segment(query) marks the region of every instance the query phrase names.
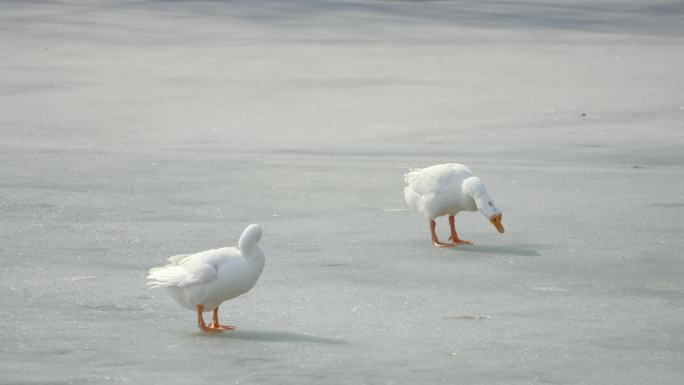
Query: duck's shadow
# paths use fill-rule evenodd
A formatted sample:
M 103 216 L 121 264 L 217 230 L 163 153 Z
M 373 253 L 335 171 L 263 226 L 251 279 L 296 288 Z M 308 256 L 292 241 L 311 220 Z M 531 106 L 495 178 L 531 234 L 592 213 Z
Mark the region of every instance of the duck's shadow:
M 269 342 L 303 342 L 334 345 L 342 345 L 347 344 L 347 341 L 336 339 L 303 334 L 291 332 L 281 331 L 251 330 L 247 330 L 237 329 L 237 330 L 221 333 L 214 334 L 212 337 L 254 341 Z
M 540 256 L 540 254 L 537 250 L 529 248 L 517 247 L 512 246 L 504 247 L 495 246 L 477 245 L 456 245 L 453 249 L 462 252 L 484 253 L 493 254 L 508 254 L 522 256 Z

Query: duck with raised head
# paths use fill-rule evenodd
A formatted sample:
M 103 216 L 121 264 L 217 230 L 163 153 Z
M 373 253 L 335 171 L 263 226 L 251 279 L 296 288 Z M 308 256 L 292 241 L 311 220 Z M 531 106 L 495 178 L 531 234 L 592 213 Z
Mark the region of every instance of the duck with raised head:
M 168 258 L 169 264 L 163 266 L 150 269 L 147 277 L 150 281 L 147 285 L 151 287 L 165 287 L 173 298 L 184 307 L 197 312 L 198 325 L 201 330 L 208 333 L 235 329 L 234 326 L 220 324 L 218 318 L 218 308 L 223 302 L 239 296 L 249 291 L 256 283 L 263 270 L 265 263 L 264 253 L 259 244 L 262 234 L 261 226 L 253 224 L 246 227 L 239 239 L 237 247 L 226 247 L 208 250 L 192 254 L 178 255 Z M 212 323 L 206 326 L 202 313 L 209 311 L 213 312 Z
M 410 206 L 415 208 L 428 219 L 432 242 L 436 247 L 451 247 L 458 244 L 472 244 L 472 242 L 460 239 L 456 231 L 455 222 L 455 215 L 461 211 L 480 211 L 501 234 L 505 231 L 501 222 L 502 218 L 502 211 L 497 207 L 480 179 L 466 166 L 461 164 L 450 163 L 434 165 L 426 168 L 412 170 L 404 175 L 405 182 L 409 185 L 405 188 L 405 199 Z M 435 231 L 436 225 L 435 218 L 448 215 L 451 233 L 449 239 L 451 243 L 441 242 L 438 238 Z

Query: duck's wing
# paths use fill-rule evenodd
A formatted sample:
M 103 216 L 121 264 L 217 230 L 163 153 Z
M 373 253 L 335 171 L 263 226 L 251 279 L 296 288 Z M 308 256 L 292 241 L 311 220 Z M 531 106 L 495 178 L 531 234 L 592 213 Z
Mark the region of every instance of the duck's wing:
M 184 259 L 193 254 L 181 254 L 173 256 L 167 258 L 167 262 L 168 260 L 170 264 L 177 265 Z
M 216 278 L 217 274 L 218 265 L 217 261 L 216 250 L 209 250 L 207 251 L 181 257 L 180 255 L 169 258 L 170 264 L 160 267 L 150 269 L 147 279 L 151 281 L 146 284 L 151 287 L 178 287 L 182 288 L 194 285 L 206 283 L 210 282 Z
M 441 164 L 422 169 L 409 172 L 405 176 L 405 181 L 414 192 L 421 195 L 434 194 L 449 188 L 452 185 L 462 180 L 464 175 L 473 173 L 465 166 L 456 164 Z

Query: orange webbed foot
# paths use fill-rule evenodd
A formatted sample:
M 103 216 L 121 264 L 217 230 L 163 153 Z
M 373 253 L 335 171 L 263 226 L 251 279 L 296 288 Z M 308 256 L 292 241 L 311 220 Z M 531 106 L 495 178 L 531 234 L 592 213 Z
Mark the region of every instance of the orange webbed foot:
M 227 331 L 225 330 L 231 331 L 236 329 L 236 327 L 235 326 L 227 325 L 223 325 L 216 323 L 212 322 L 208 327 L 208 328 L 213 329 L 217 331 Z
M 474 244 L 472 241 L 468 240 L 464 240 L 460 239 L 456 236 L 454 236 L 452 235 L 449 239 L 452 243 L 454 245 L 472 245 Z
M 433 241 L 433 245 L 436 247 L 441 248 L 449 248 L 454 246 L 454 245 L 450 243 L 446 243 L 439 241 Z

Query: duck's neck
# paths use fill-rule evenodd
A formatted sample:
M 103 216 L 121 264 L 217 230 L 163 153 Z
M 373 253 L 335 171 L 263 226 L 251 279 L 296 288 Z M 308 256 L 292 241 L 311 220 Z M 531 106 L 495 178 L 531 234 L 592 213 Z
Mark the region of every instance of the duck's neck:
M 491 198 L 480 179 L 476 177 L 471 177 L 464 180 L 463 185 L 464 193 L 472 198 L 477 208 L 485 217 L 490 218 L 495 212 L 495 207 Z
M 251 258 L 255 256 L 263 256 L 263 251 L 259 245 L 260 244 L 250 244 L 246 245 L 238 244 L 237 250 L 238 249 L 239 250 L 241 255 L 245 258 Z

